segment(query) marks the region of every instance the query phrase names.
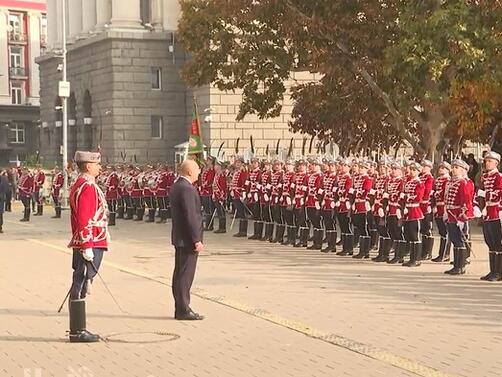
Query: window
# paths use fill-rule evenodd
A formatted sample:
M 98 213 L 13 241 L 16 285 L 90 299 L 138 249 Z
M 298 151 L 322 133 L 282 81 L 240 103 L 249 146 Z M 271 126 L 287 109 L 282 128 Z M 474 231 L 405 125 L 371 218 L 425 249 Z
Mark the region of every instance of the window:
M 163 124 L 162 117 L 158 116 L 152 116 L 151 119 L 151 137 L 155 139 L 160 139 L 162 138 Z
M 24 144 L 25 142 L 25 126 L 22 124 L 14 123 L 9 125 L 9 142 L 13 144 Z
M 151 22 L 151 1 L 149 0 L 140 0 L 140 17 L 143 25 L 144 24 L 150 24 Z
M 13 68 L 18 68 L 22 67 L 22 60 L 23 62 L 22 55 L 22 48 L 20 47 L 10 47 L 10 67 Z
M 42 15 L 41 19 L 40 20 L 40 39 L 41 45 L 45 45 L 47 41 L 47 19 L 46 15 Z
M 23 84 L 19 82 L 12 82 L 11 85 L 11 94 L 12 104 L 22 104 L 23 94 Z
M 157 67 L 152 67 L 151 70 L 151 81 L 152 89 L 160 90 L 161 88 L 161 80 L 162 76 L 161 72 L 161 68 Z
M 14 35 L 19 35 L 22 33 L 21 24 L 22 26 L 21 20 L 21 16 L 20 14 L 10 13 L 8 19 L 9 17 L 9 31 Z

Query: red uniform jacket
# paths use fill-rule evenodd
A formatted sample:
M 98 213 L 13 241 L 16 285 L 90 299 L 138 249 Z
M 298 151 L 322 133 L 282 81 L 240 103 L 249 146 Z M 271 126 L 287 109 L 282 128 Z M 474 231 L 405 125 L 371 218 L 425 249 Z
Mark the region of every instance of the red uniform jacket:
M 321 208 L 325 210 L 333 210 L 335 207 L 335 193 L 334 189 L 336 185 L 337 177 L 337 173 L 333 173 L 325 176 L 324 175 L 322 192 L 323 196 L 323 199 L 321 203 Z
M 373 183 L 372 179 L 367 175 L 358 175 L 354 181 L 353 190 L 354 196 L 354 200 L 353 211 L 355 214 L 360 213 L 365 213 L 371 210 L 370 206 L 368 196 L 371 189 L 372 189 Z
M 443 218 L 445 211 L 445 191 L 447 183 L 451 180 L 450 175 L 443 175 L 445 176 L 440 176 L 435 179 L 434 186 L 433 194 L 434 200 L 434 207 L 433 212 L 435 218 Z
M 141 198 L 143 194 L 143 192 L 141 186 L 139 186 L 143 184 L 143 173 L 141 173 L 134 176 L 133 177 L 133 185 L 132 189 L 131 194 L 130 194 L 132 198 Z
M 308 176 L 306 172 L 299 172 L 295 174 L 294 191 L 294 208 L 297 209 L 303 208 L 305 204 L 305 196 L 307 192 Z
M 282 189 L 281 194 L 279 200 L 279 204 L 283 207 L 287 207 L 293 205 L 292 195 L 294 194 L 296 175 L 294 171 L 292 172 L 285 172 L 282 177 Z
M 111 172 L 107 178 L 105 186 L 106 186 L 106 199 L 109 200 L 115 200 L 119 199 L 119 191 L 118 187 L 119 185 L 119 181 L 118 174 L 115 172 Z
M 431 202 L 432 192 L 434 185 L 434 178 L 430 173 L 428 174 L 422 174 L 420 177 L 422 184 L 423 182 L 424 188 L 424 192 L 422 200 L 420 204 L 420 206 L 424 215 L 427 214 L 431 213 L 432 209 Z
M 473 217 L 473 208 L 474 186 L 473 182 L 467 178 L 452 178 L 448 183 L 446 187 L 445 198 L 445 204 L 447 223 L 466 222 Z
M 419 177 L 415 178 L 416 179 L 410 178 L 404 186 L 403 194 L 403 198 L 405 202 L 404 217 L 403 215 L 405 221 L 409 221 L 420 220 L 424 217 L 421 208 L 421 203 L 423 199 L 424 190 L 424 186 L 422 182 Z
M 387 191 L 387 184 L 390 178 L 387 176 L 378 176 L 375 181 L 374 189 L 370 190 L 370 196 L 373 197 L 373 206 L 372 211 L 374 216 L 382 218 L 386 216 L 384 211 L 383 204 L 384 196 Z
M 270 183 L 271 187 L 271 194 L 270 201 L 271 205 L 278 205 L 281 195 L 282 184 L 283 178 L 283 173 L 282 171 L 272 172 L 272 174 Z
M 350 210 L 350 205 L 349 192 L 352 188 L 352 180 L 351 176 L 347 173 L 348 174 L 339 174 L 337 178 L 337 183 L 333 189 L 337 199 L 335 203 L 335 207 L 339 213 L 348 213 Z
M 43 171 L 39 171 L 35 176 L 34 181 L 34 189 L 35 191 L 39 191 L 43 186 L 45 182 L 45 174 Z
M 306 207 L 309 208 L 313 208 L 320 209 L 319 195 L 323 194 L 322 193 L 322 188 L 323 184 L 322 177 L 323 179 L 322 173 L 313 173 L 308 176 L 307 185 L 308 186 L 307 190 Z
M 259 199 L 261 175 L 261 169 L 257 168 L 250 172 L 247 179 L 245 183 L 245 188 L 247 193 L 246 198 L 249 203 L 258 203 Z
M 67 247 L 80 249 L 93 248 L 107 248 L 108 232 L 107 228 L 108 220 L 108 210 L 104 194 L 91 177 L 85 175 L 81 175 L 72 186 L 70 192 L 71 224 L 72 232 L 72 239 Z
M 502 198 L 502 176 L 497 169 L 493 171 L 484 173 L 482 177 L 481 184 L 481 188 L 478 192 L 478 198 L 484 198 L 483 219 L 486 221 L 491 221 L 500 219 L 499 211 L 501 210 L 501 204 L 500 202 Z
M 53 179 L 51 193 L 53 197 L 59 197 L 60 193 L 60 191 L 64 183 L 64 178 L 63 173 L 60 172 L 56 174 Z
M 384 198 L 388 200 L 387 212 L 387 216 L 394 216 L 398 217 L 398 219 L 402 218 L 402 214 L 400 208 L 400 198 L 404 188 L 404 181 L 403 177 L 391 177 L 387 184 L 387 191 L 384 195 Z
M 271 203 L 271 191 L 272 187 L 271 183 L 272 171 L 270 170 L 266 170 L 261 173 L 260 181 L 258 185 L 259 191 L 259 200 L 260 204 L 265 205 L 267 205 Z
M 26 197 L 30 198 L 33 193 L 34 187 L 34 179 L 32 175 L 31 174 L 27 174 L 21 176 L 18 183 L 18 188 L 19 196 L 27 198 Z
M 159 197 L 167 197 L 168 195 L 169 182 L 170 172 L 164 171 L 157 176 L 156 181 L 156 196 Z
M 212 197 L 213 201 L 216 201 L 222 203 L 225 201 L 228 195 L 227 178 L 225 172 L 221 171 L 213 176 L 211 189 Z
M 206 169 L 202 172 L 200 182 L 199 188 L 200 196 L 205 196 L 210 197 L 212 196 L 213 182 L 215 178 L 215 172 L 214 168 L 209 168 L 211 169 Z
M 230 194 L 233 199 L 244 199 L 244 188 L 247 178 L 247 172 L 243 169 L 241 169 L 234 172 L 232 178 L 230 188 Z

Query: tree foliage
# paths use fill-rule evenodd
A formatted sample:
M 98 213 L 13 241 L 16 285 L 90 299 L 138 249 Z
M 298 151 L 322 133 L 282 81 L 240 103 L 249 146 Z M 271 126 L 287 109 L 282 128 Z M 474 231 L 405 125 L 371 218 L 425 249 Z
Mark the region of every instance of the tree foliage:
M 315 82 L 294 84 L 291 89 L 294 102 L 292 129 L 335 141 L 351 151 L 367 147 L 388 147 L 406 140 L 421 154 L 437 153 L 437 146 L 445 135 L 462 126 L 462 137 L 474 138 L 473 125 L 468 125 L 467 118 L 470 112 L 472 122 L 479 122 L 484 111 L 488 93 L 481 90 L 496 91 L 500 88 L 500 70 L 502 4 L 498 1 L 425 0 L 420 2 L 371 0 L 181 0 L 182 12 L 179 28 L 182 41 L 192 57 L 186 65 L 182 75 L 193 86 L 212 84 L 221 90 L 231 91 L 242 90 L 243 98 L 237 119 L 241 120 L 248 114 L 256 114 L 263 119 L 279 115 L 291 71 L 307 71 L 320 74 L 321 79 Z M 491 114 L 495 114 L 500 104 L 490 102 Z M 465 88 L 478 89 L 469 93 Z M 486 87 L 488 81 L 497 84 Z

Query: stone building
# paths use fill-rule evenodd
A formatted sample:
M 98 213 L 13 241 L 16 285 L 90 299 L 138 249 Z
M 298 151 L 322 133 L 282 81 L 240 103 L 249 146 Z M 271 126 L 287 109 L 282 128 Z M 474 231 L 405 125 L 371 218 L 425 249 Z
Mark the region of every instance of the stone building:
M 118 162 L 175 161 L 175 146 L 187 142 L 192 110 L 192 100 L 195 94 L 199 106 L 204 143 L 212 148 L 213 152 L 225 141 L 224 151 L 227 157 L 233 154 L 236 138 L 241 138 L 241 151 L 249 147 L 249 136 L 253 135 L 258 154 L 263 155 L 267 144 L 273 149 L 279 137 L 283 139 L 282 147 L 286 149 L 292 136 L 287 129 L 292 105 L 286 99 L 283 113 L 279 118 L 263 121 L 251 116 L 239 123 L 235 121 L 241 95 L 223 93 L 209 86 L 192 90 L 180 79 L 179 72 L 188 57 L 176 40 L 176 30 L 180 12 L 178 0 L 68 0 L 64 11 L 67 21 L 68 80 L 71 85 L 71 96 L 68 101 L 68 123 L 69 157 L 77 149 L 101 149 L 105 161 Z M 58 96 L 58 82 L 61 78 L 61 65 L 63 0 L 48 0 L 48 50 L 37 61 L 40 67 L 41 87 L 41 146 L 46 165 L 61 160 L 62 126 L 61 101 Z M 298 74 L 291 79 L 312 80 L 311 74 Z M 300 148 L 301 140 L 296 140 L 295 147 Z
M 37 126 L 39 117 L 39 72 L 35 60 L 45 48 L 47 35 L 47 21 L 45 15 L 46 5 L 44 0 L 33 0 L 29 1 L 0 1 L 0 166 L 3 166 L 25 160 L 29 155 L 34 155 L 38 149 L 38 142 L 39 130 Z

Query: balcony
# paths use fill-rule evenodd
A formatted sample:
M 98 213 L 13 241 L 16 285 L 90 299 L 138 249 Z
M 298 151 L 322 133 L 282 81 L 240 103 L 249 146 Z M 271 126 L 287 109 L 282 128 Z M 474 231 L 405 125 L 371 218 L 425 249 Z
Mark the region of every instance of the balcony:
M 27 42 L 27 36 L 25 33 L 15 32 L 9 32 L 8 35 L 8 40 L 10 44 L 26 44 Z
M 28 78 L 28 74 L 26 68 L 22 67 L 10 67 L 9 70 L 9 74 L 11 78 L 19 78 L 23 79 L 24 78 Z

